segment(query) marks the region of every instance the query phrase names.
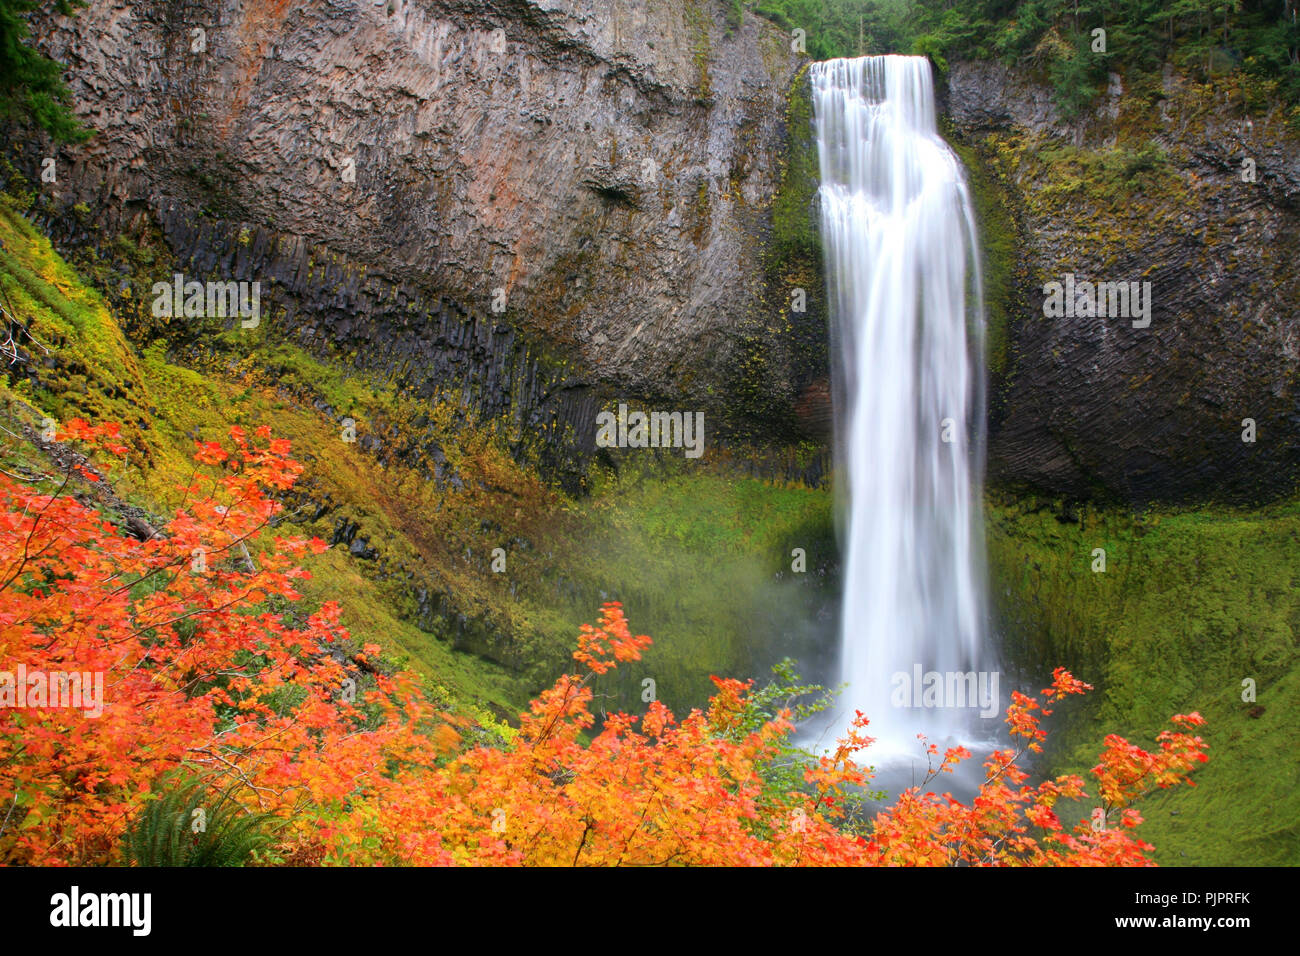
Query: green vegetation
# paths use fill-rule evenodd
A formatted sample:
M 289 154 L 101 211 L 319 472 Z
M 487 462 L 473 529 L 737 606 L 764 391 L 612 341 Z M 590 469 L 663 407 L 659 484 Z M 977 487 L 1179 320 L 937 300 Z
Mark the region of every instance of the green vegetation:
M 726 25 L 726 36 L 731 37 L 735 32 L 743 24 L 744 10 L 744 4 L 743 0 L 728 0 L 724 13 Z
M 85 141 L 92 133 L 81 125 L 69 109 L 70 95 L 62 78 L 62 65 L 40 54 L 26 44 L 29 34 L 25 15 L 42 7 L 40 0 L 0 0 L 0 115 L 7 120 L 29 121 L 59 141 Z M 51 5 L 59 14 L 70 15 L 85 4 L 85 0 L 55 0 Z
M 838 57 L 905 52 L 910 46 L 911 30 L 907 23 L 909 0 L 758 0 L 749 5 L 754 11 L 788 30 L 802 29 L 805 33 L 807 53 L 814 61 Z
M 735 329 L 737 359 L 731 377 L 724 383 L 730 406 L 763 433 L 749 432 L 749 438 L 761 443 L 779 434 L 794 440 L 804 437 L 792 417 L 792 397 L 772 388 L 772 381 L 781 379 L 780 361 L 790 360 L 814 379 L 828 367 L 824 279 L 824 256 L 816 199 L 820 183 L 819 155 L 813 128 L 813 109 L 807 68 L 795 74 L 787 94 L 785 148 L 780 160 L 780 181 L 771 205 L 772 229 L 762 250 L 766 284 L 763 306 Z M 793 309 L 793 290 L 803 290 L 803 311 Z M 791 349 L 788 358 L 773 350 L 773 341 L 783 342 Z
M 1268 93 L 1292 106 L 1292 119 L 1300 122 L 1300 28 L 1289 0 L 1122 0 L 1104 3 L 1069 0 L 917 0 L 908 19 L 913 51 L 928 53 L 943 68 L 945 58 L 998 59 L 1043 70 L 1055 88 L 1057 104 L 1067 118 L 1076 115 L 1104 88 L 1107 71 L 1123 72 L 1132 82 L 1141 74 L 1154 74 L 1166 62 L 1197 78 L 1239 70 L 1268 87 Z
M 773 233 L 768 256 L 769 269 L 787 267 L 790 259 L 808 260 L 819 271 L 822 264 L 821 237 L 815 211 L 814 201 L 820 184 L 819 158 L 813 128 L 813 111 L 806 67 L 796 74 L 789 91 L 786 120 L 787 138 L 781 180 L 772 208 Z
M 1038 72 L 1053 85 L 1057 105 L 1068 119 L 1078 114 L 1102 91 L 1108 71 L 1122 72 L 1130 83 L 1155 74 L 1167 62 L 1197 79 L 1239 71 L 1250 78 L 1255 98 L 1279 100 L 1289 105 L 1292 122 L 1300 123 L 1300 28 L 1292 0 L 1121 0 L 1105 3 L 1080 0 L 756 0 L 750 9 L 789 30 L 804 29 L 808 56 L 815 59 L 888 53 L 911 53 L 929 56 L 941 72 L 946 72 L 949 58 L 996 59 Z M 1104 45 L 1094 30 L 1105 30 Z
M 486 734 L 501 734 L 528 697 L 567 667 L 574 634 L 604 600 L 622 599 L 636 629 L 655 636 L 654 671 L 619 670 L 620 685 L 602 689 L 622 706 L 641 708 L 642 677 L 656 679 L 660 697 L 679 709 L 703 703 L 713 690 L 708 674 L 758 675 L 800 645 L 798 630 L 812 616 L 833 557 L 829 493 L 739 477 L 725 462 L 684 464 L 678 453 L 652 463 L 635 454 L 593 471 L 589 497 L 572 498 L 543 483 L 531 466 L 510 456 L 509 423 L 470 420 L 455 401 L 414 401 L 384 383 L 331 365 L 272 335 L 270 321 L 251 331 L 205 318 L 154 325 L 143 296 L 124 297 L 133 336 L 124 336 L 118 315 L 18 212 L 22 198 L 0 204 L 0 290 L 40 345 L 22 344 L 41 361 L 17 365 L 0 385 L 0 403 L 10 435 L 0 446 L 7 462 L 38 472 L 50 467 L 30 436 L 46 417 L 61 421 L 77 415 L 120 422 L 131 460 L 113 473 L 113 491 L 149 515 L 166 515 L 175 503 L 175 487 L 188 479 L 193 441 L 219 439 L 231 426 L 271 425 L 306 468 L 284 520 L 329 542 L 346 520 L 378 558 L 358 558 L 343 541 L 306 564 L 312 576 L 300 585 L 305 613 L 330 600 L 341 603 L 344 622 L 358 639 L 379 643 L 397 660 L 426 675 L 426 690 L 449 710 L 470 716 Z M 145 241 L 134 249 L 132 287 L 148 289 L 152 273 L 171 270 L 160 251 Z M 354 417 L 358 434 L 383 441 L 384 456 L 341 441 L 339 418 Z M 798 545 L 808 552 L 808 574 L 790 574 L 790 550 Z M 435 446 L 446 475 L 457 475 L 458 485 L 430 479 Z M 87 258 L 89 272 L 122 279 L 106 262 Z M 492 572 L 493 548 L 505 550 L 506 573 Z M 737 596 L 738 603 L 719 601 L 719 592 Z
M 991 311 L 999 306 L 994 297 L 1007 291 L 999 286 L 995 264 L 1007 258 L 1007 244 L 1019 245 L 1007 235 L 1013 221 L 1005 207 L 1001 211 L 989 205 L 1011 195 L 1029 222 L 1070 221 L 1070 233 L 1059 240 L 1058 254 L 1065 258 L 1072 252 L 1105 262 L 1141 251 L 1153 231 L 1176 228 L 1195 194 L 1189 177 L 1169 168 L 1170 160 L 1153 142 L 1146 124 L 1122 111 L 1115 144 L 1101 149 L 1081 149 L 1047 136 L 1017 131 L 987 134 L 970 150 L 959 150 L 971 173 L 986 258 L 993 272 L 988 301 Z
M 1002 380 L 1008 371 L 1010 326 L 1015 309 L 1017 281 L 1021 270 L 1019 260 L 1020 237 L 1015 219 L 1011 211 L 1013 198 L 1005 183 L 976 148 L 959 143 L 949 134 L 948 143 L 958 155 L 967 172 L 982 260 L 982 277 L 985 312 L 985 354 L 987 367 L 994 381 Z
M 176 775 L 161 783 L 158 795 L 136 820 L 124 840 L 125 857 L 136 866 L 167 866 L 216 867 L 239 866 L 253 862 L 257 853 L 267 848 L 284 822 L 270 814 L 257 814 L 244 811 L 237 802 L 223 794 L 212 793 L 201 779 Z
M 536 547 L 542 558 L 524 571 L 520 596 L 540 628 L 557 640 L 572 633 L 605 600 L 620 600 L 636 631 L 653 635 L 656 652 L 645 661 L 622 666 L 601 686 L 609 709 L 641 708 L 642 680 L 654 679 L 657 696 L 676 712 L 702 704 L 714 690 L 709 674 L 759 676 L 788 654 L 811 652 L 817 640 L 805 632 L 829 586 L 825 570 L 836 558 L 829 491 L 783 486 L 665 458 L 656 462 L 636 455 L 623 458 L 620 470 L 597 473 L 591 497 L 569 505 L 570 521 Z M 807 572 L 793 574 L 791 552 L 796 547 L 806 550 Z
M 1150 739 L 1171 713 L 1202 712 L 1212 760 L 1197 775 L 1197 788 L 1162 796 L 1146 806 L 1144 835 L 1158 847 L 1157 861 L 1172 865 L 1271 865 L 1300 863 L 1300 793 L 1290 770 L 1293 715 L 1300 703 L 1300 503 L 1287 503 L 1250 513 L 1207 507 L 1183 510 L 1153 509 L 1136 514 L 1091 506 L 990 495 L 988 533 L 991 584 L 1010 659 L 1027 670 L 1031 682 L 1045 680 L 1048 665 L 1061 665 L 1097 687 L 1089 713 L 1066 727 L 1063 747 L 1054 754 L 1054 771 L 1086 772 L 1099 726 L 1132 739 Z M 1105 549 L 1105 572 L 1093 571 L 1097 548 Z M 1243 700 L 1247 678 L 1254 680 L 1256 700 Z
M 691 46 L 693 61 L 698 72 L 697 97 L 702 103 L 708 101 L 712 92 L 709 64 L 712 47 L 710 32 L 710 20 L 697 0 L 686 0 L 684 7 L 685 21 L 691 36 Z

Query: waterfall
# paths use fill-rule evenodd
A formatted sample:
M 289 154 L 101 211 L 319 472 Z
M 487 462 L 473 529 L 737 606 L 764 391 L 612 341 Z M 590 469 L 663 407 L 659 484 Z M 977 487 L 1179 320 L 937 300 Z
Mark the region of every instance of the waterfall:
M 998 719 L 984 720 L 985 731 L 975 731 L 980 712 L 944 695 L 970 686 L 963 674 L 987 673 L 980 490 L 983 454 L 983 313 L 974 222 L 961 164 L 937 132 L 930 65 L 922 56 L 879 56 L 814 63 L 811 77 L 821 174 L 820 201 L 831 317 L 836 436 L 837 504 L 844 561 L 840 651 L 841 681 L 848 683 L 834 730 L 841 730 L 855 708 L 871 718 L 868 734 L 878 739 L 870 753 L 920 753 L 915 736 L 920 731 L 935 740 L 991 735 Z M 926 705 L 915 679 L 936 671 L 947 685 Z

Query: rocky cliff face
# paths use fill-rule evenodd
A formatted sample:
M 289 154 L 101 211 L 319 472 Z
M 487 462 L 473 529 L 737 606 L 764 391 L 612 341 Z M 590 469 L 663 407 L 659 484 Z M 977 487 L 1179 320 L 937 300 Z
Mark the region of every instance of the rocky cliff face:
M 794 256 L 772 233 L 773 197 L 793 197 L 796 226 L 813 193 L 788 170 L 811 168 L 790 152 L 790 123 L 801 124 L 796 58 L 780 30 L 750 13 L 733 23 L 724 2 L 660 0 L 411 0 L 199 5 L 95 0 L 76 17 L 37 24 L 44 51 L 66 63 L 79 112 L 100 134 L 86 145 L 62 149 L 44 213 L 54 235 L 78 242 L 77 202 L 112 236 L 148 222 L 163 232 L 178 267 L 201 278 L 262 280 L 266 318 L 276 333 L 349 365 L 378 372 L 419 398 L 451 394 L 484 416 L 512 416 L 520 436 L 567 435 L 570 447 L 591 447 L 597 404 L 618 396 L 711 410 L 711 429 L 788 438 L 825 431 L 825 337 L 816 251 Z M 1270 497 L 1291 490 L 1300 471 L 1296 254 L 1300 153 L 1278 119 L 1244 107 L 1239 89 L 1196 87 L 1177 78 L 1131 90 L 1117 76 L 1098 110 L 1070 124 L 1059 118 L 1043 85 L 993 64 L 954 64 L 945 102 L 957 139 L 973 146 L 1014 221 L 1018 263 L 1002 317 L 1008 358 L 992 390 L 989 467 L 993 482 L 1127 500 Z M 1151 283 L 1151 325 L 1137 328 L 1129 316 L 1045 316 L 1043 286 L 1069 274 L 1081 282 Z M 15 143 L 20 166 L 34 180 L 48 146 Z M 788 309 L 791 286 L 809 287 L 809 312 Z
M 614 395 L 657 397 L 694 407 L 727 408 L 719 386 L 744 373 L 734 331 L 766 308 L 762 250 L 780 177 L 789 87 L 798 64 L 785 34 L 752 14 L 735 23 L 715 0 L 416 0 L 207 4 L 94 0 L 76 16 L 36 24 L 43 51 L 67 64 L 77 110 L 99 133 L 90 143 L 61 150 L 48 220 L 55 235 L 72 236 L 72 204 L 83 202 L 109 235 L 148 219 L 160 225 L 180 267 L 200 278 L 261 280 L 268 317 L 279 333 L 359 367 L 380 371 L 418 394 L 457 390 L 484 414 L 514 413 L 524 428 L 568 428 L 589 445 L 596 401 Z M 794 398 L 791 370 L 768 364 L 769 391 Z M 34 181 L 47 146 L 19 144 L 20 164 Z M 759 337 L 776 350 L 777 332 Z
M 1300 249 L 1300 151 L 1279 118 L 1244 102 L 1250 93 L 1226 82 L 1203 88 L 1167 73 L 1162 81 L 1131 90 L 1115 75 L 1098 110 L 1069 124 L 1057 116 L 1048 90 L 995 64 L 956 64 L 948 80 L 947 108 L 959 139 L 974 145 L 997 179 L 1018 228 L 1019 264 L 1008 314 L 1009 364 L 994 388 L 989 454 L 991 481 L 1027 485 L 1061 494 L 1141 501 L 1204 499 L 1260 500 L 1293 491 L 1300 472 L 1300 276 L 1293 267 Z M 1046 316 L 1044 285 L 1068 273 L 1078 281 L 1151 283 L 1150 321 L 1120 316 Z

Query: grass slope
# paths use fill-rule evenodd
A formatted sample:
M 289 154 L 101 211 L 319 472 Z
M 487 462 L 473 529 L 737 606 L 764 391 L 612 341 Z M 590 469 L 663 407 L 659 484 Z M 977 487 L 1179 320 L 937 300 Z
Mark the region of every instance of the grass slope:
M 1300 767 L 1295 755 L 1294 715 L 1300 700 L 1300 503 L 1290 502 L 1251 513 L 1211 507 L 1180 510 L 1150 510 L 1138 514 L 1090 508 L 1066 510 L 1057 503 L 994 498 L 988 520 L 991 577 L 1010 657 L 1021 662 L 1065 665 L 1096 687 L 1088 714 L 1067 726 L 1056 770 L 1082 772 L 1090 766 L 1105 733 L 1117 733 L 1148 747 L 1171 715 L 1197 710 L 1206 717 L 1210 762 L 1195 774 L 1198 786 L 1157 794 L 1144 807 L 1144 837 L 1157 846 L 1156 860 L 1166 865 L 1292 865 L 1300 863 Z M 1096 548 L 1105 549 L 1106 571 L 1093 571 Z M 1255 681 L 1256 701 L 1243 700 L 1246 679 Z

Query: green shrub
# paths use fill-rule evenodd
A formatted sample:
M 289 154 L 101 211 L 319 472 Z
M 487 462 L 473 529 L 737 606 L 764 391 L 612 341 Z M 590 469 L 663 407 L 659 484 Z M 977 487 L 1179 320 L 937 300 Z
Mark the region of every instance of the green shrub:
M 242 866 L 252 861 L 255 854 L 266 849 L 283 821 L 270 815 L 247 812 L 226 794 L 214 794 L 202 780 L 178 774 L 161 781 L 157 798 L 150 801 L 137 817 L 124 838 L 124 854 L 133 865 L 150 867 L 169 866 L 218 867 Z

